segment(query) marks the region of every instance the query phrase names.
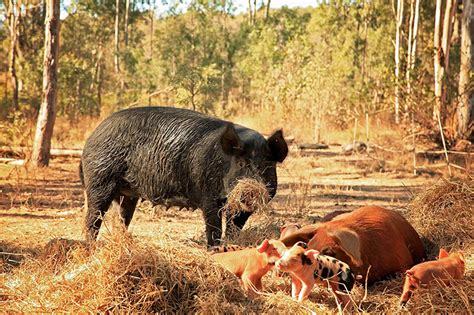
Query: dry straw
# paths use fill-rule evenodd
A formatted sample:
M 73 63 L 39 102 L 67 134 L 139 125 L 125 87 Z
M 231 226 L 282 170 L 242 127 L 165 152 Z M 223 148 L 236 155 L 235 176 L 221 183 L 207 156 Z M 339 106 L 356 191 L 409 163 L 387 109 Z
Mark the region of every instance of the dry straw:
M 436 255 L 438 247 L 445 247 L 448 249 L 468 248 L 474 245 L 474 180 L 470 179 L 462 179 L 452 180 L 442 179 L 435 185 L 425 190 L 417 196 L 409 206 L 408 218 L 420 235 L 428 240 L 428 242 L 435 245 L 428 249 L 430 252 L 431 256 Z
M 267 205 L 270 199 L 268 190 L 264 183 L 259 180 L 251 178 L 244 178 L 238 180 L 236 184 L 227 197 L 227 201 L 224 207 L 229 213 L 231 216 L 241 212 L 263 212 L 267 209 Z
M 54 252 L 49 256 L 29 261 L 0 281 L 1 300 L 0 305 L 4 311 L 25 312 L 86 312 L 109 311 L 182 313 L 198 312 L 207 313 L 227 312 L 235 313 L 244 308 L 245 297 L 234 277 L 210 261 L 208 254 L 201 249 L 183 245 L 171 240 L 165 240 L 158 246 L 152 246 L 137 242 L 125 233 L 114 233 L 98 246 L 92 254 L 82 246 L 73 245 L 70 241 L 56 241 L 49 249 L 58 248 L 65 254 L 61 260 L 65 263 L 58 269 L 58 253 Z M 74 247 L 70 251 L 64 250 L 69 247 Z
M 267 292 L 255 298 L 246 298 L 235 277 L 213 263 L 205 249 L 190 242 L 185 244 L 176 240 L 174 236 L 161 235 L 157 245 L 152 245 L 135 239 L 119 228 L 111 234 L 104 233 L 103 241 L 98 242 L 97 247 L 90 249 L 84 243 L 67 240 L 54 240 L 46 247 L 44 254 L 34 258 L 27 258 L 21 266 L 12 268 L 0 275 L 0 309 L 5 312 L 43 313 L 60 312 L 141 312 L 226 314 L 257 313 L 285 314 L 334 313 L 338 311 L 335 300 L 326 288 L 318 287 L 314 289 L 308 301 L 297 303 L 290 298 L 290 282 L 288 277 L 275 278 L 269 275 L 263 280 Z M 473 250 L 471 246 L 473 234 L 472 226 L 473 184 L 471 180 L 458 181 L 443 181 L 419 195 L 410 206 L 410 219 L 421 235 L 441 246 L 464 249 L 467 262 L 465 279 L 456 281 L 449 287 L 439 285 L 429 290 L 419 290 L 407 305 L 407 311 L 414 312 L 471 313 L 474 302 Z M 393 313 L 399 311 L 399 298 L 402 291 L 403 277 L 398 277 L 391 280 L 380 282 L 369 288 L 367 294 L 362 286 L 357 286 L 351 297 L 364 313 Z M 276 229 L 269 216 L 263 216 L 260 221 L 246 228 L 243 234 L 245 243 L 257 244 L 263 235 L 272 235 Z

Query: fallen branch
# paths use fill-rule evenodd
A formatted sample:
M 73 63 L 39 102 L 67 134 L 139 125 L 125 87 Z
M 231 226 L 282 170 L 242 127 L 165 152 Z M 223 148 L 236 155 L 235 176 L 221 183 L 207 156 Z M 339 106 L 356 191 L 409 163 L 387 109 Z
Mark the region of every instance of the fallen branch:
M 0 148 L 0 155 L 7 155 L 19 157 L 26 157 L 27 153 L 31 151 L 31 148 L 27 147 L 13 147 L 3 146 L 1 147 Z M 54 157 L 81 157 L 82 153 L 82 149 L 51 149 L 50 151 L 50 155 Z
M 369 146 L 370 148 L 374 148 L 379 149 L 383 151 L 394 153 L 398 153 L 401 151 L 397 150 L 396 150 L 385 148 L 381 146 L 374 143 L 370 143 Z
M 316 150 L 323 149 L 327 149 L 330 147 L 326 144 L 312 143 L 304 143 L 298 145 L 298 149 L 303 150 L 309 150 L 307 149 Z

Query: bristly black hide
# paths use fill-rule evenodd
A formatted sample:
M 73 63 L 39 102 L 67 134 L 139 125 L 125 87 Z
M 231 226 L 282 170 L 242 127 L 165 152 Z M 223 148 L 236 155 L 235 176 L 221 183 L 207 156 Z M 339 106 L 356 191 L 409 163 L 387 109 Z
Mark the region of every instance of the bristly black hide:
M 164 107 L 144 107 L 128 109 L 114 113 L 100 124 L 86 142 L 80 164 L 80 176 L 86 191 L 88 206 L 86 225 L 88 239 L 95 239 L 102 221 L 102 217 L 113 202 L 118 208 L 125 224 L 129 224 L 139 197 L 148 200 L 155 204 L 203 209 L 206 225 L 208 245 L 216 245 L 221 237 L 221 209 L 228 193 L 234 186 L 237 178 L 244 177 L 262 178 L 267 186 L 271 197 L 275 196 L 277 185 L 276 162 L 285 158 L 288 149 L 280 130 L 271 136 L 271 145 L 259 132 L 190 110 Z M 243 213 L 232 221 L 238 228 L 242 228 L 249 214 Z

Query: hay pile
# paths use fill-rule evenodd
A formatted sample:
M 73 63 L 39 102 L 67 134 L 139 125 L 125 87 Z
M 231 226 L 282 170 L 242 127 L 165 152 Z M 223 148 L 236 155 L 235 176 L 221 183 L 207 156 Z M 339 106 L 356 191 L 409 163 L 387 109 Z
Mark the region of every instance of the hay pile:
M 240 212 L 263 212 L 267 209 L 267 205 L 270 200 L 270 197 L 266 186 L 262 181 L 251 178 L 244 178 L 238 180 L 236 184 L 227 197 L 227 201 L 224 207 L 230 215 L 234 215 Z
M 61 260 L 65 263 L 58 269 L 58 252 L 50 256 L 28 261 L 20 268 L 0 279 L 1 302 L 3 311 L 12 312 L 106 312 L 110 311 L 141 312 L 189 313 L 193 312 L 212 313 L 218 312 L 236 313 L 244 307 L 243 303 L 248 302 L 234 277 L 215 264 L 210 263 L 208 254 L 198 248 L 183 245 L 171 240 L 164 241 L 158 246 L 151 246 L 137 242 L 126 234 L 116 234 L 107 238 L 90 256 L 89 250 L 82 246 L 76 246 L 65 254 L 67 258 Z M 62 246 L 60 241 L 51 246 L 63 249 L 71 245 Z
M 470 179 L 464 179 L 450 180 L 442 179 L 438 183 L 419 194 L 409 206 L 408 219 L 413 225 L 420 235 L 425 238 L 431 243 L 428 249 L 430 255 L 435 257 L 438 253 L 438 247 L 444 247 L 448 249 L 457 249 L 461 248 L 466 249 L 474 245 L 474 180 Z
M 452 180 L 442 179 L 434 185 L 428 188 L 415 197 L 408 207 L 407 219 L 412 223 L 424 242 L 427 250 L 428 259 L 432 260 L 437 258 L 440 246 L 450 251 L 463 250 L 466 258 L 466 273 L 464 279 L 453 281 L 453 285 L 449 287 L 439 284 L 428 290 L 419 290 L 409 303 L 409 310 L 416 313 L 430 311 L 446 313 L 472 313 L 472 308 L 474 304 L 474 260 L 474 180 L 467 178 Z M 394 289 L 401 293 L 402 278 L 394 284 Z

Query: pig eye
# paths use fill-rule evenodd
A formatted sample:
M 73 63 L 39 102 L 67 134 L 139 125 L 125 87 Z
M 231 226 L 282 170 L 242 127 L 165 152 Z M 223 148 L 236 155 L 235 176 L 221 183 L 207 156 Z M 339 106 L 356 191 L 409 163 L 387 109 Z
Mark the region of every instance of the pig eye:
M 410 285 L 409 288 L 411 290 L 413 290 L 417 288 L 413 285 Z

